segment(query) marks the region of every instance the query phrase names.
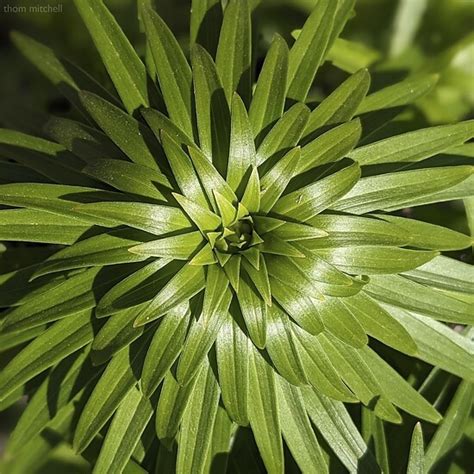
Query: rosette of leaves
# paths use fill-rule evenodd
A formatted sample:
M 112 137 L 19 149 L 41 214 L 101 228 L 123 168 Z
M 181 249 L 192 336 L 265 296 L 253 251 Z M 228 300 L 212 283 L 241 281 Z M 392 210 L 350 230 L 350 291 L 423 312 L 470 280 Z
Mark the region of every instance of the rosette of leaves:
M 441 414 L 395 370 L 393 361 L 401 352 L 472 382 L 473 343 L 444 323 L 472 324 L 472 268 L 439 253 L 471 246 L 472 238 L 452 230 L 400 216 L 398 209 L 473 195 L 471 151 L 472 121 L 380 138 L 377 131 L 398 111 L 426 91 L 433 77 L 369 93 L 370 75 L 366 69 L 351 75 L 318 105 L 307 99 L 317 72 L 352 12 L 354 0 L 320 0 L 292 46 L 276 35 L 257 78 L 252 53 L 251 4 L 246 0 L 192 1 L 189 60 L 168 27 L 144 0 L 137 4 L 148 47 L 143 63 L 101 0 L 74 1 L 117 91 L 109 92 L 80 69 L 31 38 L 15 32 L 13 42 L 76 106 L 79 120 L 52 117 L 45 126 L 46 139 L 1 129 L 0 239 L 50 244 L 50 256 L 39 263 L 0 276 L 1 336 L 2 350 L 13 349 L 0 377 L 0 393 L 5 407 L 26 393 L 30 400 L 9 441 L 6 453 L 18 472 L 29 472 L 59 440 L 65 440 L 94 465 L 94 472 L 240 472 L 281 472 L 298 468 L 305 472 L 327 472 L 334 461 L 351 471 L 376 472 L 385 464 L 379 453 L 372 454 L 346 407 L 363 405 L 374 431 L 383 432 L 383 421 L 400 424 L 406 415 L 438 424 Z

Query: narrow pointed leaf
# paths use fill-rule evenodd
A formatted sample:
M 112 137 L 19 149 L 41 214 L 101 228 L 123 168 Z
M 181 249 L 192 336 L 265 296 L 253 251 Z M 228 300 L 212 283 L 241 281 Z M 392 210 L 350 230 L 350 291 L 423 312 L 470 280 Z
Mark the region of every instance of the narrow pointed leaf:
M 221 224 L 221 218 L 205 207 L 203 207 L 186 197 L 175 193 L 173 193 L 174 198 L 176 199 L 184 211 L 200 230 L 204 233 L 215 231 Z
M 190 31 L 190 44 L 191 48 L 197 43 L 205 48 L 210 54 L 215 55 L 219 39 L 219 35 L 223 14 L 221 5 L 219 0 L 192 0 L 191 8 Z
M 408 464 L 407 469 L 407 474 L 422 474 L 426 472 L 424 456 L 423 435 L 421 425 L 419 422 L 415 426 L 412 436 L 410 448 Z

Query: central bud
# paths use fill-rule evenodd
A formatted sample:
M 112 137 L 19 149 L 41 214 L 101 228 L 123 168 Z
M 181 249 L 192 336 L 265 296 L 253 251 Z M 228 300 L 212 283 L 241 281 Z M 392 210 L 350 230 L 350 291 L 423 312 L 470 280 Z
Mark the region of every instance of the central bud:
M 215 247 L 222 252 L 235 253 L 248 248 L 253 244 L 252 239 L 254 232 L 252 218 L 248 216 L 239 220 L 238 220 L 227 227 L 223 227 L 220 238 L 216 240 Z

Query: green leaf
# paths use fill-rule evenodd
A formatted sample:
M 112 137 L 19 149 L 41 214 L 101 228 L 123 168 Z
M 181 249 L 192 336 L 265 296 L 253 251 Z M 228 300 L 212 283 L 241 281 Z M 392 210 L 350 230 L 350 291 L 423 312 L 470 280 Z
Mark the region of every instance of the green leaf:
M 387 215 L 379 215 L 378 217 L 392 223 L 406 231 L 410 238 L 409 242 L 410 246 L 428 249 L 444 251 L 457 250 L 463 249 L 471 246 L 474 243 L 471 237 L 441 226 L 402 217 Z
M 322 214 L 312 218 L 307 222 L 318 229 L 322 229 L 329 234 L 308 242 L 303 242 L 304 246 L 312 250 L 322 248 L 375 245 L 386 246 L 403 246 L 409 243 L 409 235 L 405 230 L 384 220 L 373 219 L 365 217 L 352 216 L 348 215 L 338 215 Z
M 218 75 L 215 64 L 207 51 L 199 45 L 195 45 L 192 51 L 191 59 L 192 59 L 194 91 L 196 106 L 196 113 L 200 147 L 203 152 L 212 162 L 221 175 L 225 174 L 230 143 L 230 122 L 231 124 L 229 105 L 225 96 L 221 81 Z
M 216 57 L 217 70 L 221 78 L 226 96 L 229 104 L 231 102 L 234 92 L 238 92 L 245 104 L 249 103 L 251 95 L 251 46 L 252 48 L 250 9 L 248 0 L 229 0 L 224 12 L 223 22 L 220 34 Z
M 295 343 L 288 316 L 280 309 L 274 305 L 268 308 L 267 315 L 267 330 L 266 349 L 277 371 L 290 383 L 294 385 L 302 385 L 307 383 L 306 376 Z
M 219 401 L 219 387 L 212 369 L 207 361 L 203 361 L 198 365 L 199 374 L 190 397 L 182 418 L 178 447 L 177 472 L 190 472 L 198 474 L 203 474 L 205 469 L 206 461 L 211 445 L 213 428 L 217 413 Z
M 257 151 L 257 164 L 260 165 L 268 160 L 270 161 L 262 167 L 266 170 L 268 166 L 274 163 L 274 160 L 279 158 L 286 152 L 297 145 L 302 135 L 310 113 L 308 107 L 302 103 L 297 103 L 284 113 L 264 137 Z
M 248 425 L 248 395 L 249 373 L 250 340 L 232 317 L 228 316 L 220 328 L 216 341 L 216 351 L 219 380 L 219 386 L 221 390 L 222 401 L 230 418 L 238 424 L 242 426 Z
M 452 125 L 446 125 L 418 130 L 387 138 L 356 149 L 352 152 L 348 154 L 349 157 L 364 165 L 370 164 L 408 162 L 413 162 L 420 161 L 437 154 L 441 153 L 454 146 L 459 145 L 474 137 L 474 121 L 467 121 Z
M 346 247 L 319 249 L 314 251 L 328 262 L 344 272 L 357 275 L 367 275 L 397 273 L 415 268 L 427 262 L 438 255 L 439 252 L 410 250 L 393 247 L 366 246 L 362 247 Z
M 474 167 L 468 166 L 455 166 L 451 167 L 442 167 L 389 173 L 377 176 L 364 177 L 341 199 L 331 207 L 336 210 L 357 214 L 361 214 L 377 210 L 384 210 L 388 211 L 400 209 L 411 205 L 413 201 L 442 190 L 447 189 L 467 179 L 472 175 Z
M 278 200 L 292 178 L 298 162 L 300 159 L 300 149 L 299 147 L 292 150 L 279 160 L 276 165 L 267 172 L 261 181 L 261 194 L 260 211 L 266 213 L 270 211 Z
M 153 147 L 158 147 L 155 138 L 148 128 L 143 125 L 131 116 L 116 106 L 93 93 L 81 91 L 79 96 L 84 107 L 99 126 L 111 139 L 134 163 L 154 169 L 158 168 L 153 152 Z
M 203 46 L 214 56 L 216 52 L 219 39 L 219 34 L 221 26 L 223 15 L 221 4 L 219 0 L 192 0 L 191 8 L 190 31 L 190 48 L 192 49 L 196 43 Z
M 135 326 L 140 326 L 148 323 L 162 316 L 176 306 L 187 301 L 202 290 L 205 285 L 205 277 L 203 267 L 199 266 L 191 266 L 187 264 L 177 273 L 170 280 L 158 293 L 139 315 L 135 322 Z
M 406 354 L 415 355 L 417 348 L 416 344 L 410 335 L 401 324 L 397 322 L 394 318 L 371 298 L 362 291 L 356 295 L 343 299 L 343 304 L 347 306 L 356 317 L 358 322 L 361 324 L 366 333 L 387 345 L 396 349 Z
M 182 260 L 188 260 L 198 249 L 204 241 L 202 235 L 199 231 L 195 231 L 178 235 L 167 237 L 137 245 L 128 248 L 128 251 L 133 254 L 140 255 L 146 258 L 151 256 L 168 258 Z
M 254 166 L 251 173 L 241 200 L 241 204 L 251 213 L 257 213 L 260 209 L 260 203 L 261 195 L 260 190 L 261 186 L 258 172 L 256 167 Z
M 92 38 L 112 81 L 129 113 L 131 113 L 142 105 L 148 106 L 147 85 L 146 69 L 117 22 L 102 1 L 86 0 L 75 0 L 75 4 Z
M 207 266 L 212 264 L 217 263 L 217 259 L 216 255 L 210 245 L 210 244 L 206 243 L 194 256 L 189 262 L 190 265 L 196 265 Z
M 250 423 L 259 451 L 268 472 L 279 474 L 283 474 L 284 470 L 283 450 L 281 434 L 280 414 L 278 404 L 274 371 L 257 350 L 254 348 L 250 355 L 249 388 L 249 398 L 253 402 L 248 404 L 248 411 Z
M 283 240 L 271 233 L 266 235 L 264 243 L 262 243 L 259 249 L 262 253 L 269 254 L 285 256 L 299 258 L 304 258 L 304 254 L 299 251 L 294 245 Z
M 253 135 L 245 106 L 240 97 L 235 93 L 232 102 L 232 115 L 230 144 L 227 173 L 227 181 L 229 185 L 237 194 L 242 195 L 243 191 L 242 187 L 244 178 L 252 166 L 256 165 L 256 153 Z M 247 0 L 242 1 L 244 4 Z
M 289 54 L 288 85 L 287 97 L 297 101 L 304 101 L 312 84 L 320 65 L 322 64 L 329 42 L 333 25 L 337 2 L 326 0 L 319 0 L 311 15 L 305 23 L 296 41 L 292 47 Z
M 290 217 L 299 221 L 304 222 L 308 220 L 334 204 L 343 196 L 349 192 L 357 182 L 360 176 L 360 169 L 357 163 L 353 163 L 348 166 L 314 183 L 292 192 L 280 198 L 272 209 L 272 212 Z
M 369 409 L 362 407 L 361 414 L 361 432 L 365 442 L 369 444 L 375 453 L 376 459 L 383 472 L 388 473 L 390 472 L 389 450 L 387 443 L 383 421 L 379 418 Z
M 160 171 L 125 161 L 106 159 L 101 159 L 89 164 L 83 169 L 83 173 L 107 184 L 116 189 L 125 193 L 155 199 L 153 200 L 165 201 L 165 197 L 162 191 L 171 189 L 171 185 L 166 177 Z
M 89 230 L 90 226 L 85 222 L 77 218 L 62 216 L 59 223 L 57 215 L 51 213 L 38 210 L 26 209 L 5 209 L 0 211 L 0 240 L 7 241 L 20 241 L 45 243 L 71 245 Z
M 199 229 L 203 233 L 215 231 L 222 223 L 221 218 L 208 209 L 181 195 L 173 193 L 173 196 L 184 211 Z
M 427 448 L 424 460 L 424 467 L 427 472 L 436 466 L 436 463 L 442 459 L 448 452 L 456 446 L 462 437 L 469 419 L 472 406 L 473 394 L 474 396 L 472 384 L 466 381 L 461 381 L 442 421 L 439 427 L 435 432 Z
M 284 109 L 287 82 L 288 58 L 288 47 L 286 42 L 280 35 L 275 34 L 259 75 L 249 110 L 249 117 L 253 132 L 254 137 L 258 138 L 262 132 L 264 133 L 268 127 L 281 117 Z
M 258 292 L 268 306 L 271 306 L 271 292 L 267 268 L 266 265 L 266 260 L 263 255 L 259 254 L 259 262 L 258 269 L 251 265 L 249 265 L 244 259 L 243 264 L 244 268 Z
M 328 235 L 325 231 L 308 225 L 295 223 L 291 222 L 284 222 L 283 225 L 271 231 L 271 235 L 275 236 L 285 241 L 290 242 L 294 241 L 319 239 Z
M 10 394 L 37 375 L 86 345 L 93 339 L 93 330 L 91 320 L 91 311 L 87 310 L 72 316 L 51 326 L 15 356 L 2 370 L 0 377 L 0 400 L 4 400 Z
M 308 387 L 303 387 L 301 390 L 307 411 L 311 419 L 336 455 L 350 472 L 379 473 L 380 471 L 372 455 L 368 449 L 358 430 L 342 402 L 334 401 Z
M 219 303 L 213 309 L 212 317 L 202 313 L 198 320 L 194 321 L 191 326 L 180 356 L 177 368 L 176 376 L 178 383 L 183 385 L 189 383 L 197 372 L 201 363 L 205 358 L 215 341 L 220 328 L 226 319 L 229 308 L 232 298 L 232 294 L 229 290 L 222 293 Z
M 169 28 L 157 13 L 149 8 L 144 8 L 143 19 L 146 35 L 149 42 L 155 64 L 159 82 L 168 113 L 172 121 L 181 128 L 188 137 L 193 137 L 193 127 L 191 119 L 192 103 L 192 71 L 177 40 Z
M 287 382 L 282 377 L 276 377 L 277 384 L 278 405 L 281 416 L 284 421 L 282 425 L 282 433 L 291 452 L 302 472 L 327 472 L 328 468 L 325 461 L 317 439 L 307 414 L 302 396 L 299 389 Z
M 410 448 L 408 464 L 407 469 L 407 474 L 422 474 L 426 472 L 424 456 L 423 435 L 421 425 L 419 422 L 415 426 L 412 436 Z
M 369 95 L 363 99 L 357 110 L 357 114 L 362 114 L 378 110 L 406 105 L 414 102 L 419 98 L 431 91 L 438 81 L 439 76 L 436 73 L 431 75 L 422 75 L 408 78 L 393 85 L 381 89 Z
M 388 275 L 384 276 L 377 276 L 371 279 L 370 283 L 364 289 L 375 298 L 386 303 L 446 322 L 472 324 L 474 323 L 474 315 L 469 304 L 458 299 L 449 296 L 429 287 L 398 275 Z
M 185 303 L 175 308 L 172 308 L 167 315 L 165 315 L 153 337 L 144 362 L 141 381 L 141 387 L 145 395 L 150 397 L 158 387 L 182 350 L 189 323 L 190 317 L 189 305 Z
M 191 223 L 180 209 L 168 206 L 135 202 L 99 202 L 97 203 L 85 204 L 77 206 L 75 210 L 89 216 L 96 216 L 104 220 L 110 220 L 110 227 L 115 226 L 124 225 L 147 232 L 151 234 L 160 235 L 177 231 L 188 230 L 192 227 Z
M 327 97 L 312 111 L 305 129 L 305 135 L 308 135 L 324 126 L 347 122 L 354 116 L 360 104 L 364 100 L 370 85 L 370 75 L 367 69 L 362 69 L 350 76 Z
M 151 401 L 144 397 L 138 389 L 132 388 L 123 400 L 118 408 L 108 429 L 96 463 L 95 463 L 93 472 L 102 473 L 112 473 L 123 472 L 128 462 L 131 458 L 140 438 L 153 414 L 153 407 Z
M 422 316 L 412 312 L 408 312 L 399 308 L 383 305 L 390 313 L 394 317 L 400 322 L 411 335 L 418 347 L 417 357 L 432 365 L 470 381 L 474 381 L 474 371 L 472 361 L 474 353 L 474 345 L 472 341 L 456 332 L 444 324 Z

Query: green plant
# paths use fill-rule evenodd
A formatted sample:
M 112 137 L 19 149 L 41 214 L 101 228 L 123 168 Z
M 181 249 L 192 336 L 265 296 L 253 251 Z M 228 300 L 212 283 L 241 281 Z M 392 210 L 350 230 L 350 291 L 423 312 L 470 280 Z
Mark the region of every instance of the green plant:
M 208 472 L 259 472 L 261 466 L 253 451 L 253 436 L 267 472 L 284 471 L 284 443 L 288 448 L 286 470 L 293 471 L 292 458 L 303 472 L 326 472 L 337 461 L 350 471 L 375 472 L 388 465 L 383 422 L 402 423 L 400 410 L 428 423 L 438 423 L 442 416 L 394 367 L 401 352 L 435 367 L 432 378 L 443 380 L 448 372 L 466 380 L 456 406 L 472 399 L 473 342 L 443 323 L 472 325 L 473 268 L 439 253 L 472 246 L 472 238 L 449 229 L 403 217 L 398 211 L 410 206 L 464 198 L 473 195 L 472 152 L 473 122 L 429 128 L 374 141 L 377 132 L 401 109 L 428 91 L 436 78 L 424 75 L 369 94 L 370 73 L 363 69 L 350 76 L 316 107 L 308 98 L 316 73 L 352 12 L 354 0 L 320 0 L 291 48 L 276 35 L 255 85 L 249 1 L 229 0 L 223 13 L 219 0 L 192 1 L 190 64 L 174 36 L 146 0 L 139 1 L 140 20 L 148 39 L 144 65 L 101 0 L 74 0 L 121 99 L 72 64 L 55 56 L 52 50 L 17 32 L 12 41 L 77 107 L 81 120 L 52 117 L 44 128 L 52 141 L 9 130 L 0 130 L 1 180 L 0 240 L 48 243 L 49 258 L 0 276 L 0 303 L 4 308 L 0 338 L 3 351 L 13 349 L 0 376 L 0 392 L 4 407 L 26 393 L 32 396 L 6 448 L 13 472 L 31 472 L 54 443 L 64 439 L 94 465 L 94 472 Z M 408 472 L 419 472 L 424 461 L 420 428 L 415 429 Z M 455 443 L 454 437 L 442 436 L 427 457 L 432 464 Z M 346 407 L 363 405 L 363 431 L 351 417 Z M 376 441 L 374 454 L 365 444 L 372 436 Z

